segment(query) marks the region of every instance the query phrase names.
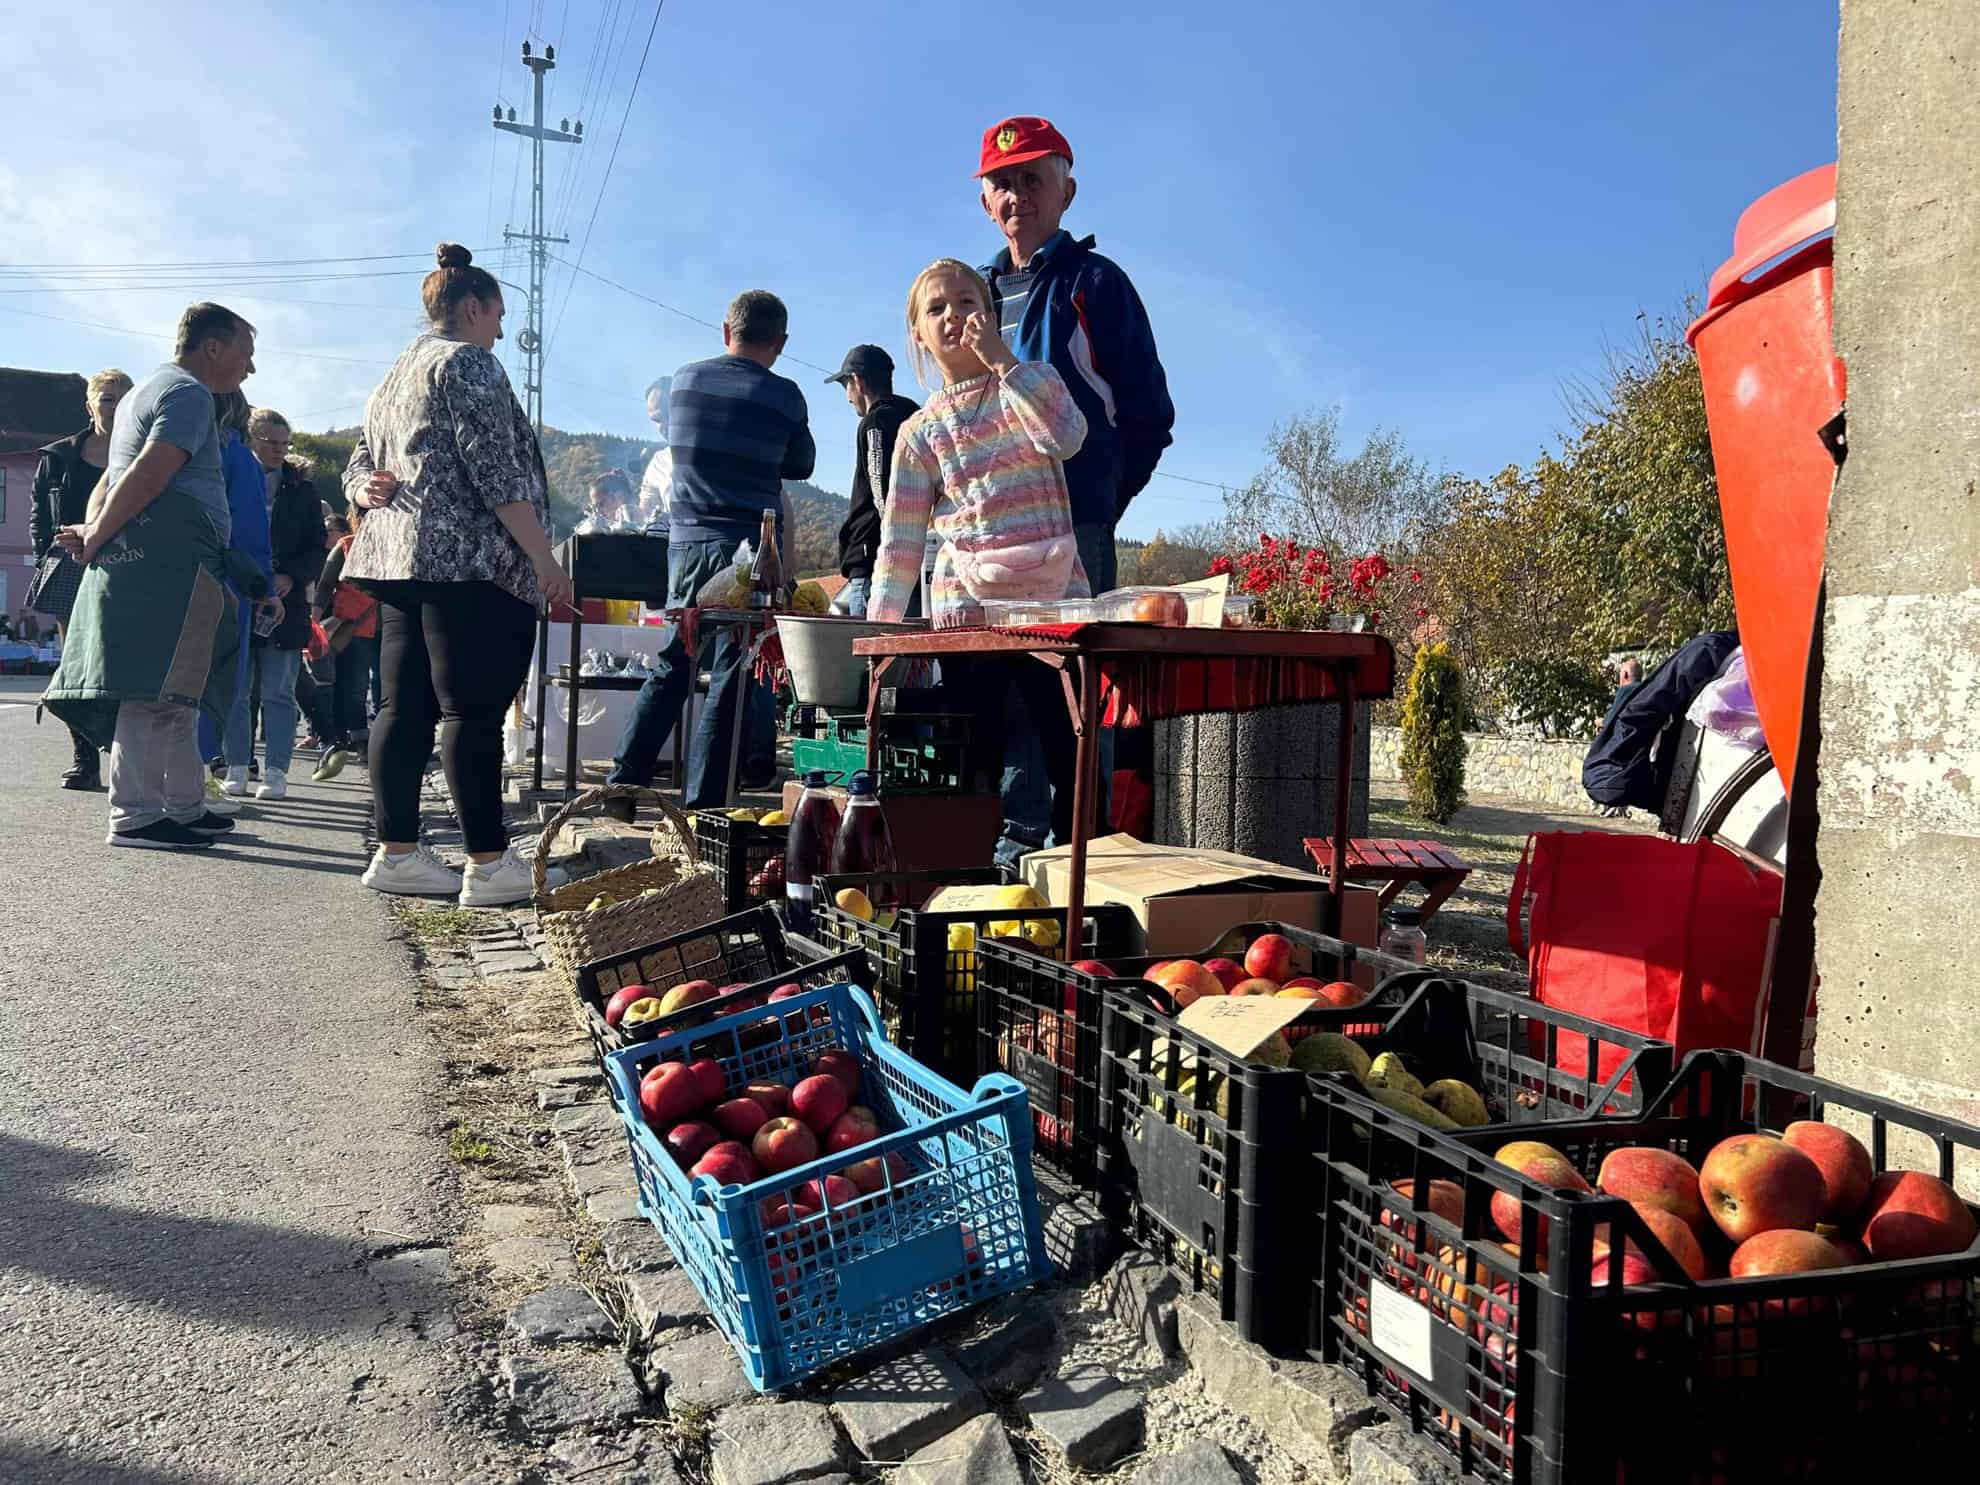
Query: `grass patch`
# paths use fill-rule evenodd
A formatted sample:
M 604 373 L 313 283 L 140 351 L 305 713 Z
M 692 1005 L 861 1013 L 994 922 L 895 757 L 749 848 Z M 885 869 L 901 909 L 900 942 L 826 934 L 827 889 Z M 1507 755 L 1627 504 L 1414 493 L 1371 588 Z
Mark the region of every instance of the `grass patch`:
M 466 940 L 472 927 L 478 922 L 477 915 L 473 910 L 445 907 L 423 907 L 403 905 L 398 908 L 398 916 L 410 937 L 416 942 L 426 946 L 455 947 Z
M 448 1130 L 448 1148 L 450 1156 L 458 1163 L 485 1166 L 496 1164 L 497 1155 L 493 1146 L 468 1121 L 456 1121 Z

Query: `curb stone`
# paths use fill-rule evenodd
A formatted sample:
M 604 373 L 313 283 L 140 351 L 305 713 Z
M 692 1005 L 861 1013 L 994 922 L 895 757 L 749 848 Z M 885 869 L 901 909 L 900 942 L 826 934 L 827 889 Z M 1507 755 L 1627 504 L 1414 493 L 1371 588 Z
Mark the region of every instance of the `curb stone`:
M 856 1448 L 871 1460 L 894 1460 L 915 1451 L 985 1409 L 985 1398 L 954 1360 L 940 1350 L 929 1350 L 888 1361 L 835 1389 L 832 1407 Z
M 714 1418 L 711 1427 L 711 1472 L 715 1485 L 777 1485 L 789 1481 L 810 1480 L 839 1472 L 844 1451 L 827 1409 L 821 1403 L 754 1401 L 724 1408 Z
M 1024 1479 L 1013 1448 L 998 1417 L 983 1415 L 970 1420 L 955 1431 L 927 1445 L 902 1464 L 889 1478 L 897 1485 L 1024 1485 Z
M 1441 1451 L 1401 1426 L 1387 1423 L 1358 1432 L 1349 1440 L 1348 1451 L 1354 1485 L 1454 1485 L 1458 1477 Z
M 1101 1473 L 1140 1448 L 1144 1435 L 1143 1396 L 1139 1391 L 1127 1387 L 1102 1367 L 1078 1366 L 1049 1377 L 1020 1398 L 1018 1405 L 1040 1435 L 1051 1443 L 1072 1469 Z

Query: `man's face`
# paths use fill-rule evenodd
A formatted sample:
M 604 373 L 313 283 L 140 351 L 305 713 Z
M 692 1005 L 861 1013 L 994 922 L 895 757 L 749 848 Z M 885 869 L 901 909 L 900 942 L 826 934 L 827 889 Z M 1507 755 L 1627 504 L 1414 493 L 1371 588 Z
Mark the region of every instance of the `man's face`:
M 259 425 L 250 434 L 250 447 L 265 470 L 273 471 L 280 468 L 292 445 L 292 430 L 286 425 L 272 422 Z
M 200 348 L 206 359 L 207 372 L 200 379 L 215 394 L 238 391 L 246 378 L 254 372 L 254 332 L 243 328 L 230 340 L 209 340 Z
M 987 215 L 996 223 L 1008 241 L 1041 242 L 1058 230 L 1065 210 L 1071 203 L 1075 189 L 1072 179 L 1061 175 L 1062 167 L 1049 157 L 990 172 L 982 181 L 982 200 Z
M 664 389 L 656 388 L 647 394 L 646 403 L 646 412 L 650 421 L 664 438 L 668 428 L 668 413 L 667 394 Z
M 861 410 L 862 406 L 863 389 L 859 378 L 856 374 L 847 376 L 843 384 L 843 389 L 849 404 L 856 412 Z

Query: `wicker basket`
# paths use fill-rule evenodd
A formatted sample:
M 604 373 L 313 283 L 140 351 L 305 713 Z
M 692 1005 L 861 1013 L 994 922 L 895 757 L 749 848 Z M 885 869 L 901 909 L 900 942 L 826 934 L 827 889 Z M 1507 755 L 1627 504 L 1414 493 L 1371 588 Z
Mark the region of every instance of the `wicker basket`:
M 573 799 L 546 823 L 536 849 L 533 865 L 536 916 L 554 963 L 569 980 L 578 966 L 701 927 L 724 915 L 721 878 L 698 862 L 691 824 L 682 811 L 658 792 L 642 786 L 606 784 L 592 789 Z M 658 805 L 673 833 L 654 831 L 652 859 L 616 868 L 546 891 L 548 861 L 555 838 L 571 817 L 613 798 L 645 798 Z M 593 910 L 586 905 L 603 892 L 618 900 Z

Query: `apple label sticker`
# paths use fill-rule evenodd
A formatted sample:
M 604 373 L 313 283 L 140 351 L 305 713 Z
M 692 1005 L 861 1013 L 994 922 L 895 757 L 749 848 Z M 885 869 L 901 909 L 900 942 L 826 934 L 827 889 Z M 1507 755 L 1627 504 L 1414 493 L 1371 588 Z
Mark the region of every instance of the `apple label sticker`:
M 1396 1289 L 1378 1280 L 1371 1280 L 1370 1299 L 1370 1336 L 1375 1347 L 1403 1367 L 1426 1380 L 1432 1376 L 1431 1312 Z

